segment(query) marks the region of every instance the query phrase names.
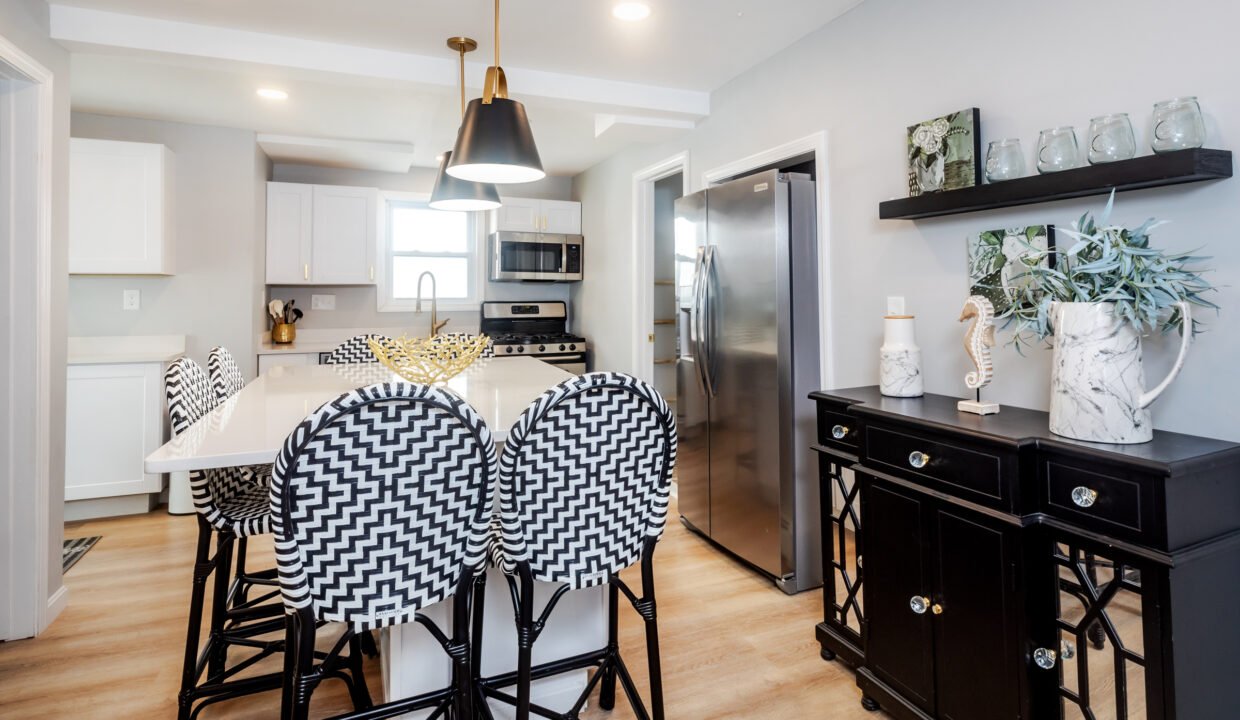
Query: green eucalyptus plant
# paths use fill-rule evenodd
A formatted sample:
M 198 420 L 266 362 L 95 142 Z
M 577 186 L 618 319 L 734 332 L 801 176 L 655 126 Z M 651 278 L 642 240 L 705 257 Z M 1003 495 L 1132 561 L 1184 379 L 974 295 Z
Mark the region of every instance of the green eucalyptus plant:
M 1149 237 L 1152 230 L 1165 223 L 1151 219 L 1133 230 L 1109 223 L 1115 197 L 1113 190 L 1104 211 L 1097 221 L 1088 211 L 1069 229 L 1058 230 L 1076 242 L 1066 249 L 1040 249 L 1030 244 L 1022 261 L 1026 268 L 1017 278 L 1020 289 L 1008 313 L 1005 327 L 1014 326 L 1013 342 L 1018 349 L 1036 339 L 1047 343 L 1054 331 L 1051 325 L 1051 305 L 1056 302 L 1114 302 L 1116 316 L 1142 336 L 1160 327 L 1165 332 L 1175 329 L 1184 332 L 1184 317 L 1177 304 L 1182 301 L 1217 310 L 1218 306 L 1204 296 L 1215 289 L 1201 274 L 1206 271 L 1196 266 L 1211 258 L 1188 253 L 1170 253 L 1150 246 Z M 1195 319 L 1191 332 L 1200 332 Z

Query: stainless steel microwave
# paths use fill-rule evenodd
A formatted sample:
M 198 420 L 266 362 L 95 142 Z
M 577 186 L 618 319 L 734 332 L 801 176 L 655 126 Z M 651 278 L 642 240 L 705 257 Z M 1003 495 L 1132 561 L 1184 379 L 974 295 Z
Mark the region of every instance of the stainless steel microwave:
M 582 280 L 583 263 L 583 237 L 579 235 L 548 234 L 503 231 L 490 234 L 490 280 L 495 281 L 536 281 L 569 282 Z

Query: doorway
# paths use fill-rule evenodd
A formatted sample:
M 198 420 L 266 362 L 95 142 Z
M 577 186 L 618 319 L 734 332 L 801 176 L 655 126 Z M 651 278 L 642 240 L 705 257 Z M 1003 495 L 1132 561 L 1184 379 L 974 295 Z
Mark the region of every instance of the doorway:
M 683 172 L 677 172 L 654 182 L 654 211 L 653 294 L 651 326 L 653 337 L 653 385 L 674 408 L 677 397 L 677 360 L 687 327 L 687 313 L 681 312 L 682 298 L 687 298 L 687 284 L 692 282 L 693 256 L 683 257 L 677 251 L 675 236 L 675 201 L 684 195 Z
M 51 557 L 50 500 L 50 378 L 51 216 L 52 74 L 4 38 L 0 36 L 0 219 L 0 280 L 10 311 L 0 318 L 0 499 L 0 597 L 0 641 L 33 636 L 48 626 L 66 599 L 63 586 L 49 599 L 49 587 L 53 564 L 59 581 L 59 555 Z
M 632 352 L 631 373 L 655 386 L 670 401 L 676 397 L 675 382 L 677 323 L 677 286 L 674 254 L 674 201 L 688 192 L 687 154 L 680 153 L 634 174 L 633 189 L 634 210 Z

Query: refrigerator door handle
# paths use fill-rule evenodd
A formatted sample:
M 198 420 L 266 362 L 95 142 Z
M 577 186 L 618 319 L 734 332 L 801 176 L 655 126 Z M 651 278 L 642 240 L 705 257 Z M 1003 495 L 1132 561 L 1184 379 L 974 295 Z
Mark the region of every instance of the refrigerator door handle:
M 691 350 L 694 357 L 695 373 L 699 390 L 705 397 L 707 393 L 702 367 L 703 363 L 702 351 L 700 318 L 702 309 L 701 304 L 701 291 L 705 252 L 705 248 L 698 246 L 696 254 L 695 265 L 692 286 L 692 300 L 690 308 L 690 336 Z
M 712 344 L 709 335 L 714 324 L 714 309 L 710 301 L 710 287 L 713 274 L 714 258 L 716 248 L 712 246 L 707 246 L 704 253 L 705 257 L 702 276 L 700 323 L 702 331 L 699 335 L 699 342 L 702 348 L 699 362 L 702 366 L 702 374 L 708 397 L 716 397 L 713 378 L 714 362 L 711 356 Z

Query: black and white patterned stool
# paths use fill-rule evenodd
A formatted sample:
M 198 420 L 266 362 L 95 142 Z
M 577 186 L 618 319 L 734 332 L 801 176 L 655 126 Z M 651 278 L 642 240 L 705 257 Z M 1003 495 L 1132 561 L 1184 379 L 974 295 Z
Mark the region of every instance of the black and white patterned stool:
M 355 336 L 340 344 L 323 358 L 320 364 L 369 364 L 379 362 L 369 347 L 368 340 L 373 339 L 390 343 L 390 338 L 379 334 L 365 334 Z
M 245 385 L 244 378 L 231 353 L 225 348 L 221 346 L 215 346 L 208 355 L 208 371 L 212 388 L 217 400 L 221 402 L 240 391 Z
M 289 435 L 276 461 L 272 475 L 271 508 L 281 589 L 287 616 L 286 645 L 297 650 L 287 655 L 283 718 L 306 719 L 312 692 L 324 677 L 345 679 L 359 712 L 371 707 L 361 666 L 358 634 L 377 628 L 411 622 L 424 624 L 454 662 L 452 686 L 369 710 L 365 717 L 383 717 L 434 706 L 433 718 L 451 710 L 450 718 L 472 719 L 472 680 L 469 668 L 470 591 L 475 578 L 485 567 L 497 474 L 495 447 L 485 423 L 469 405 L 455 395 L 429 386 L 392 382 L 358 388 L 318 408 Z M 347 623 L 343 637 L 318 664 L 314 652 L 316 623 Z M 418 611 L 450 597 L 455 601 L 450 636 Z
M 280 605 L 274 601 L 277 593 L 274 569 L 249 574 L 244 568 L 244 540 L 250 536 L 270 532 L 269 475 L 271 466 L 249 466 L 190 471 L 190 484 L 199 527 L 181 689 L 178 699 L 180 719 L 187 720 L 207 704 L 279 687 L 280 675 L 276 673 L 239 680 L 232 675 L 282 648 L 282 642 L 255 640 L 281 628 Z M 183 357 L 171 364 L 165 374 L 165 391 L 173 435 L 179 435 L 210 413 L 220 403 L 207 375 L 197 363 Z M 201 651 L 199 640 L 203 617 L 207 581 L 214 582 L 209 633 Z M 251 657 L 228 667 L 228 649 L 239 645 L 257 651 Z M 239 538 L 238 569 L 235 578 L 232 571 L 234 546 Z M 272 588 L 252 598 L 249 594 L 256 585 Z M 212 536 L 216 541 L 215 554 L 211 554 Z
M 651 713 L 656 720 L 664 718 L 652 562 L 654 549 L 663 531 L 677 447 L 675 419 L 662 397 L 649 384 L 619 373 L 591 373 L 568 380 L 544 393 L 524 412 L 508 435 L 500 460 L 500 509 L 492 551 L 493 561 L 508 576 L 518 627 L 518 664 L 515 697 L 499 689 L 514 682 L 511 676 L 479 680 L 480 695 L 516 704 L 518 720 L 527 720 L 531 710 L 550 718 L 575 718 L 596 684 L 602 683 L 600 706 L 614 708 L 616 679 L 620 680 L 638 718 L 650 718 L 618 650 L 617 603 L 622 592 L 645 621 L 651 693 Z M 609 638 L 607 647 L 567 662 L 532 666 L 532 648 L 553 608 L 568 590 L 609 584 Z M 597 668 L 585 690 L 569 713 L 556 713 L 530 704 L 530 678 L 589 667 Z M 541 611 L 535 616 L 532 590 L 535 580 L 561 584 Z M 642 589 L 638 596 L 618 576 L 619 571 L 641 561 Z M 478 607 L 484 593 L 479 583 L 474 603 Z

